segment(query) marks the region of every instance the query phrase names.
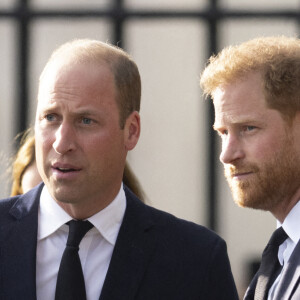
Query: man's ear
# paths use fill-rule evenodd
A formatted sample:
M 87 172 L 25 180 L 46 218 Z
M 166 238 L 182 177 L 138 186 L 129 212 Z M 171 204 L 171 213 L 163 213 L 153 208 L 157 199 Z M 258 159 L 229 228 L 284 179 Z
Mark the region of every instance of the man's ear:
M 132 150 L 136 145 L 139 139 L 141 127 L 140 122 L 140 116 L 138 112 L 134 110 L 129 116 L 126 120 L 124 130 L 125 142 L 124 142 L 126 150 Z

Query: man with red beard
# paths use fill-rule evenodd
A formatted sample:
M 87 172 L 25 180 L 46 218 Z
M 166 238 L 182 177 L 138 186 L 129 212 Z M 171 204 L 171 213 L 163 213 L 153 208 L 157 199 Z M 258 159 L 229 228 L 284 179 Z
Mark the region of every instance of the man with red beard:
M 215 119 L 214 128 L 220 136 L 222 141 L 222 150 L 220 159 L 224 166 L 226 178 L 231 189 L 234 200 L 239 206 L 270 211 L 277 220 L 278 226 L 275 236 L 279 235 L 283 239 L 272 238 L 264 252 L 260 269 L 252 281 L 247 291 L 244 299 L 300 299 L 300 192 L 300 40 L 295 38 L 281 37 L 264 37 L 254 39 L 236 46 L 231 46 L 224 49 L 216 56 L 212 56 L 201 77 L 200 84 L 205 94 L 212 97 L 215 110 Z

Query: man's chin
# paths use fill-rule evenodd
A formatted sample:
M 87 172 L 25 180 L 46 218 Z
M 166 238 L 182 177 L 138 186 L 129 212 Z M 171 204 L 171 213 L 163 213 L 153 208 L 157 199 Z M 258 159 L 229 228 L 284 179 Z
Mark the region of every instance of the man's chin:
M 236 204 L 240 207 L 245 208 L 253 208 L 253 203 L 246 198 L 245 197 L 241 197 L 240 193 L 239 195 L 237 195 L 233 194 L 233 199 Z
M 263 201 L 258 201 L 258 199 L 253 199 L 248 197 L 242 196 L 233 195 L 234 202 L 240 207 L 245 208 L 257 209 L 258 210 L 268 211 L 269 209 L 270 208 L 266 207 L 266 203 Z
M 76 203 L 76 199 L 77 199 L 76 195 L 74 195 L 73 191 L 65 188 L 59 187 L 61 188 L 58 188 L 50 190 L 50 192 L 52 196 L 56 201 L 57 203 L 66 204 L 72 203 Z
M 231 186 L 231 190 L 234 202 L 240 207 L 245 208 L 255 208 L 255 200 L 251 198 L 253 198 L 254 197 L 249 197 L 248 193 L 244 190 L 235 186 Z

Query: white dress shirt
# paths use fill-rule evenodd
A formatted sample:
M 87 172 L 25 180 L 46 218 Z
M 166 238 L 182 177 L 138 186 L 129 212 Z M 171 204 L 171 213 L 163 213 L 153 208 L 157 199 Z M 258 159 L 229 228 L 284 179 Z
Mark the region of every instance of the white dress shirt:
M 81 261 L 85 281 L 87 297 L 88 300 L 98 300 L 100 295 L 107 272 L 118 233 L 123 219 L 126 207 L 126 197 L 122 185 L 118 194 L 114 200 L 105 208 L 88 219 L 94 226 L 85 236 L 82 240 L 80 244 L 79 256 Z M 36 273 L 37 300 L 53 300 L 55 296 L 56 281 L 59 267 L 62 255 L 65 248 L 68 235 L 68 226 L 64 224 L 72 219 L 56 202 L 50 195 L 45 185 L 41 193 L 38 217 L 37 256 Z
M 283 267 L 281 272 L 276 279 L 269 291 L 268 300 L 274 299 L 274 294 L 280 280 L 282 272 L 284 268 L 296 246 L 300 238 L 300 230 L 299 232 L 300 224 L 300 200 L 298 202 L 293 208 L 285 219 L 282 225 L 278 220 L 277 223 L 277 228 L 282 226 L 286 233 L 287 233 L 288 237 L 284 243 L 280 245 L 278 252 L 278 258 L 280 263 Z

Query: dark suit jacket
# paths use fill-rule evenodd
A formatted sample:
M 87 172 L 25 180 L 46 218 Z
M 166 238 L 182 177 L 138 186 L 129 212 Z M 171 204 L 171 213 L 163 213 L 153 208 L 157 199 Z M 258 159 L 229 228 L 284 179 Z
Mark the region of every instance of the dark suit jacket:
M 300 300 L 300 240 L 294 250 L 286 266 L 283 271 L 282 275 L 277 288 L 274 295 L 275 300 Z M 256 273 L 247 290 L 245 295 L 244 300 L 253 300 L 258 277 Z
M 212 300 L 233 300 L 238 299 L 227 254 L 225 242 L 214 233 L 201 226 L 176 218 L 171 215 L 147 206 L 140 201 L 125 187 L 127 206 L 123 222 L 118 236 L 100 298 L 102 300 L 131 300 L 135 299 L 146 300 L 191 300 L 195 299 Z M 42 184 L 23 195 L 0 200 L 0 300 L 23 300 L 36 299 L 35 275 L 36 271 L 37 219 L 39 200 Z

